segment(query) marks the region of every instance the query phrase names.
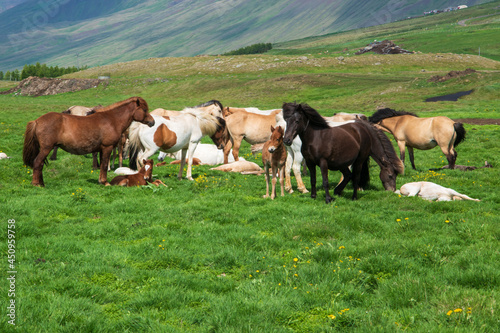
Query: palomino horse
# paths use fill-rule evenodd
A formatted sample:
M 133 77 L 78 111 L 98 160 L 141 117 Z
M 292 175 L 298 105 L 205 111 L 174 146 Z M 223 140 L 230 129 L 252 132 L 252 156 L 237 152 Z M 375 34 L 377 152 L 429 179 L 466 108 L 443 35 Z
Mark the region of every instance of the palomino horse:
M 280 126 L 275 127 L 271 126 L 271 138 L 265 142 L 262 152 L 262 160 L 265 172 L 266 184 L 266 193 L 263 198 L 269 198 L 269 184 L 270 180 L 269 171 L 271 167 L 272 177 L 272 185 L 271 198 L 273 201 L 276 196 L 276 176 L 279 172 L 281 196 L 284 196 L 284 172 L 287 156 L 287 152 L 283 141 L 284 129 Z
M 466 132 L 462 123 L 457 123 L 447 117 L 443 116 L 424 118 L 419 118 L 415 114 L 403 111 L 396 111 L 389 108 L 379 110 L 369 117 L 369 121 L 377 125 L 383 130 L 392 134 L 396 140 L 400 151 L 400 157 L 404 164 L 405 154 L 405 145 L 408 149 L 412 168 L 415 169 L 413 149 L 427 150 L 439 145 L 442 151 L 447 157 L 449 168 L 454 169 L 457 156 L 455 149 L 456 146 L 465 139 Z
M 396 175 L 404 172 L 404 166 L 398 158 L 388 137 L 367 122 L 359 120 L 336 127 L 330 127 L 323 117 L 315 110 L 306 104 L 286 103 L 283 106 L 283 116 L 287 125 L 284 140 L 285 145 L 290 145 L 293 139 L 298 135 L 302 141 L 302 146 L 301 150 L 310 173 L 311 189 L 311 197 L 316 199 L 316 165 L 320 167 L 322 175 L 326 204 L 333 200 L 329 194 L 328 181 L 328 170 L 338 170 L 342 172 L 343 180 L 335 187 L 334 194 L 340 195 L 348 182 L 352 179 L 354 189 L 352 199 L 357 199 L 358 186 L 365 187 L 369 180 L 368 162 L 370 155 L 377 163 L 381 167 L 380 178 L 386 190 L 396 191 Z
M 96 152 L 100 152 L 101 162 L 99 180 L 100 184 L 107 184 L 107 171 L 111 153 L 125 131 L 134 120 L 152 127 L 155 119 L 148 113 L 148 106 L 145 100 L 139 97 L 132 97 L 126 100 L 115 103 L 94 114 L 84 117 L 68 115 L 62 113 L 50 112 L 27 124 L 23 152 L 23 160 L 26 165 L 33 168 L 33 175 L 32 184 L 38 186 L 44 186 L 42 170 L 47 161 L 47 157 L 51 150 L 57 146 L 72 154 L 81 155 Z
M 213 141 L 215 139 L 214 134 L 225 131 L 225 123 L 224 119 L 215 117 L 198 109 L 186 109 L 178 115 L 174 117 L 167 117 L 153 116 L 155 121 L 155 126 L 150 128 L 140 124 L 132 124 L 129 131 L 130 149 L 130 165 L 134 168 L 137 160 L 141 161 L 150 157 L 158 150 L 170 153 L 182 150 L 180 167 L 178 178 L 182 180 L 182 174 L 186 159 L 186 153 L 188 160 L 187 178 L 192 181 L 191 170 L 193 158 L 193 153 L 202 137 L 207 136 L 211 136 Z M 221 142 L 213 142 L 217 145 Z
M 146 185 L 150 183 L 157 186 L 162 185 L 166 186 L 161 180 L 157 180 L 153 181 L 152 179 L 152 175 L 154 163 L 155 162 L 151 159 L 147 160 L 143 160 L 143 166 L 137 173 L 117 176 L 110 181 L 109 185 L 115 185 L 131 187 L 134 186 L 141 186 Z
M 72 115 L 81 116 L 87 116 L 105 109 L 100 105 L 99 105 L 92 108 L 83 106 L 71 106 L 66 110 L 61 113 Z M 126 131 L 122 136 L 117 145 L 113 151 L 110 161 L 112 160 L 113 168 L 115 167 L 115 161 L 118 154 L 119 161 L 119 167 L 123 167 L 123 154 L 125 145 L 127 138 Z M 99 169 L 99 164 L 97 156 L 97 153 L 92 153 L 93 159 L 93 169 Z M 57 160 L 57 155 L 58 147 L 55 147 L 51 155 L 50 160 Z M 111 162 L 108 166 L 108 172 L 111 168 Z
M 262 144 L 268 140 L 271 136 L 270 127 L 277 125 L 277 119 L 282 113 L 281 109 L 269 110 L 264 111 L 254 108 L 235 108 L 227 107 L 223 109 L 229 136 L 228 140 L 224 148 L 224 163 L 228 164 L 228 156 L 232 146 L 234 144 L 232 154 L 236 162 L 239 160 L 239 150 L 242 140 L 244 140 L 251 144 Z M 290 176 L 292 168 L 296 178 L 298 189 L 302 194 L 308 192 L 302 180 L 301 173 L 302 155 L 300 151 L 301 142 L 299 138 L 293 141 L 293 145 L 286 148 L 289 154 L 285 171 L 285 177 L 286 181 L 285 188 L 288 192 L 293 193 Z
M 220 101 L 216 100 L 211 100 L 188 109 L 198 109 L 210 114 L 216 117 L 223 117 L 223 107 Z M 165 116 L 172 117 L 170 116 L 175 116 L 179 115 L 179 111 L 166 110 L 161 108 L 158 108 L 150 112 L 152 115 Z
M 341 122 L 359 119 L 366 120 L 367 120 L 367 118 L 364 114 L 358 113 L 352 113 L 354 114 L 342 112 L 338 112 L 333 115 L 334 116 L 328 117 L 323 117 L 328 121 L 333 122 L 338 123 L 336 122 Z

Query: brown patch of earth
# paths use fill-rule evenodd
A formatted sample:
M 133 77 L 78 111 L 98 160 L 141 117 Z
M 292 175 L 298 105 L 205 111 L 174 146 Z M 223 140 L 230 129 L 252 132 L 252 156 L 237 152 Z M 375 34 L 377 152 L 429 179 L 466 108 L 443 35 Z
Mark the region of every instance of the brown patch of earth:
M 461 71 L 451 71 L 447 74 L 443 76 L 438 76 L 440 75 L 433 76 L 426 81 L 430 82 L 444 82 L 450 79 L 455 78 L 461 77 L 467 75 L 478 72 L 476 70 L 469 68 L 465 69 L 467 70 Z
M 456 122 L 464 123 L 468 124 L 477 125 L 500 125 L 500 119 L 495 119 L 489 118 L 485 119 L 473 118 L 470 118 L 466 119 L 452 119 Z
M 108 84 L 108 80 L 96 79 L 66 79 L 42 78 L 30 76 L 22 81 L 15 87 L 6 91 L 0 92 L 0 94 L 12 94 L 12 93 L 20 95 L 35 96 L 52 95 L 69 92 L 73 92 L 87 89 L 94 88 L 101 84 Z

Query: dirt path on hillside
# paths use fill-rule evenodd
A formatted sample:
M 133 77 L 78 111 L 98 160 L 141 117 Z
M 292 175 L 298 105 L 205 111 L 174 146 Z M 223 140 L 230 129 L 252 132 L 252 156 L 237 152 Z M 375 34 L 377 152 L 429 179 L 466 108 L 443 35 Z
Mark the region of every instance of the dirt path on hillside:
M 458 24 L 459 25 L 464 27 L 468 25 L 466 25 L 466 21 L 468 21 L 474 19 L 482 18 L 487 17 L 494 15 L 496 15 L 496 13 L 492 14 L 490 14 L 477 17 L 470 18 L 459 21 Z M 500 8 L 500 6 L 496 7 L 493 9 L 497 9 Z

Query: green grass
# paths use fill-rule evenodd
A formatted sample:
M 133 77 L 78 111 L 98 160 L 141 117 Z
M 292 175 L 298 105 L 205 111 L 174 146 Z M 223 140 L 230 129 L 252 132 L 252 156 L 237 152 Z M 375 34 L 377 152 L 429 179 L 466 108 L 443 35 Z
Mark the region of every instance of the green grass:
M 417 198 L 405 198 L 383 190 L 376 163 L 370 163 L 371 185 L 353 203 L 351 186 L 329 206 L 324 203 L 324 191 L 319 188 L 317 200 L 296 192 L 271 200 L 262 199 L 265 189 L 263 176 L 220 173 L 207 166 L 193 167 L 194 181 L 177 181 L 178 166 L 155 167 L 154 174 L 169 187 L 117 188 L 97 185 L 98 173 L 91 170 L 91 156 L 74 156 L 60 150 L 59 158 L 44 168 L 45 189 L 30 186 L 32 171 L 22 163 L 22 142 L 26 123 L 49 111 L 61 111 L 72 105 L 106 105 L 134 95 L 143 96 L 152 108 L 179 109 L 217 98 L 226 106 L 254 106 L 267 109 L 280 107 L 284 101 L 306 102 L 327 116 L 339 111 L 372 113 L 382 105 L 418 113 L 421 117 L 443 115 L 453 118 L 500 118 L 498 62 L 474 56 L 424 54 L 404 56 L 374 56 L 348 57 L 341 63 L 333 56 L 255 56 L 152 59 L 74 73 L 70 77 L 94 77 L 99 70 L 111 73 L 110 85 L 75 93 L 38 97 L 0 95 L 0 149 L 13 158 L 0 161 L 0 243 L 4 272 L 8 272 L 7 220 L 16 220 L 16 330 L 7 322 L 8 286 L 5 280 L 0 284 L 0 332 L 251 332 L 331 332 L 336 331 L 383 332 L 405 330 L 420 332 L 492 332 L 498 329 L 498 248 L 500 137 L 497 125 L 465 125 L 468 139 L 458 146 L 458 164 L 481 166 L 486 159 L 494 168 L 463 172 L 456 170 L 429 171 L 447 164 L 438 147 L 428 151 L 415 150 L 416 171 L 411 169 L 407 160 L 405 174 L 397 178 L 398 187 L 410 181 L 429 180 L 482 201 L 427 202 Z M 429 77 L 473 66 L 479 73 L 441 83 L 427 83 Z M 455 102 L 424 103 L 424 98 L 474 88 L 476 92 Z M 240 155 L 261 165 L 260 155 L 254 158 L 245 142 Z M 330 184 L 336 184 L 341 174 L 330 171 Z M 303 178 L 309 188 L 308 175 Z

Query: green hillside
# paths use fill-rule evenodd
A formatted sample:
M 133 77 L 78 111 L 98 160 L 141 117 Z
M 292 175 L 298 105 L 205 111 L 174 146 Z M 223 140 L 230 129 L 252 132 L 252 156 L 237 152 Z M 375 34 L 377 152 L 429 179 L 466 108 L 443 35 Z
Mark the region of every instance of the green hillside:
M 275 43 L 300 38 L 388 23 L 408 16 L 421 15 L 424 10 L 443 9 L 448 6 L 461 4 L 460 0 L 446 1 L 439 0 L 433 1 L 415 0 L 396 5 L 387 0 L 338 2 L 331 0 L 296 1 L 278 0 L 262 2 L 238 0 L 224 2 L 209 0 L 164 0 L 160 1 L 116 0 L 103 2 L 95 0 L 87 1 L 68 0 L 61 3 L 55 0 L 46 2 L 31 0 L 0 14 L 0 69 L 4 71 L 20 68 L 25 64 L 38 62 L 61 66 L 87 65 L 93 66 L 153 57 L 178 56 L 192 56 L 202 54 L 218 54 L 256 43 Z M 470 0 L 469 5 L 485 2 L 481 0 Z

